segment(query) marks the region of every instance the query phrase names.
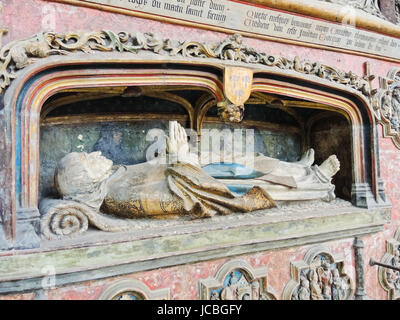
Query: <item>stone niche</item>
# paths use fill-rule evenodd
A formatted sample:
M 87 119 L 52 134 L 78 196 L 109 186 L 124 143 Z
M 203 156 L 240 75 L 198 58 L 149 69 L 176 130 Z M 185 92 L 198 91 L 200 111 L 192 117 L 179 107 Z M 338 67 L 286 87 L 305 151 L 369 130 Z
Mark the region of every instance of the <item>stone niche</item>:
M 69 92 L 59 93 L 49 99 L 43 107 L 41 115 L 40 140 L 40 160 L 39 203 L 43 199 L 59 198 L 54 181 L 54 174 L 57 163 L 68 153 L 101 151 L 103 156 L 113 161 L 113 165 L 131 165 L 143 163 L 166 153 L 165 137 L 168 133 L 169 120 L 177 120 L 183 127 L 192 129 L 188 133 L 191 147 L 197 146 L 195 150 L 201 157 L 209 152 L 218 153 L 220 162 L 233 162 L 232 153 L 242 153 L 260 154 L 287 162 L 297 162 L 305 152 L 311 148 L 315 151 L 315 164 L 319 165 L 331 155 L 336 155 L 340 163 L 340 170 L 332 180 L 337 198 L 331 203 L 322 201 L 276 201 L 278 207 L 261 213 L 250 213 L 262 216 L 268 213 L 302 210 L 306 212 L 308 208 L 331 209 L 341 207 L 351 208 L 352 169 L 351 141 L 352 137 L 350 124 L 342 114 L 329 110 L 323 105 L 283 96 L 260 93 L 253 93 L 245 105 L 243 119 L 240 123 L 224 122 L 220 119 L 217 106 L 211 95 L 200 88 L 171 87 L 152 87 L 118 87 L 102 89 L 91 88 Z M 60 239 L 78 234 L 85 234 L 87 229 L 92 232 L 98 229 L 99 222 L 88 221 L 80 222 L 83 227 L 74 225 L 76 218 L 69 218 L 62 208 L 59 218 L 51 220 L 42 218 L 42 233 L 46 239 Z M 184 217 L 174 221 L 168 220 L 135 219 L 121 220 L 118 226 L 113 231 L 134 231 L 165 227 L 172 229 L 177 225 L 187 226 L 191 223 Z M 215 216 L 211 220 L 218 226 L 225 218 L 233 222 L 242 220 L 242 224 L 246 219 L 246 214 L 227 218 Z M 206 104 L 206 112 L 200 113 L 195 110 L 201 103 Z M 58 229 L 57 224 L 65 226 L 65 230 Z M 111 231 L 106 227 L 100 229 L 104 231 Z M 248 220 L 254 219 L 249 215 Z
M 181 101 L 194 104 L 204 93 L 194 90 L 168 91 L 169 99 L 155 98 L 150 95 L 141 95 L 137 97 L 124 97 L 123 93 L 98 99 L 86 97 L 80 92 L 82 101 L 60 104 L 64 101 L 76 100 L 75 96 L 69 98 L 65 93 L 52 97 L 43 108 L 40 133 L 40 171 L 39 192 L 40 198 L 57 197 L 57 192 L 54 185 L 54 171 L 57 163 L 62 157 L 71 152 L 87 152 L 100 151 L 116 165 L 131 165 L 145 162 L 147 157 L 157 156 L 157 152 L 162 151 L 164 145 L 159 139 L 168 132 L 168 121 L 175 120 L 188 129 L 190 125 L 189 116 Z M 351 153 L 345 151 L 351 148 L 350 141 L 351 137 L 350 126 L 344 117 L 334 112 L 297 107 L 305 102 L 276 97 L 272 103 L 264 103 L 266 98 L 259 94 L 250 99 L 249 103 L 245 105 L 245 114 L 242 123 L 228 123 L 220 121 L 216 105 L 210 108 L 204 118 L 199 136 L 198 152 L 208 152 L 217 142 L 222 158 L 226 149 L 241 152 L 252 151 L 287 162 L 296 162 L 309 147 L 315 149 L 315 164 L 320 164 L 332 154 L 336 154 L 340 162 L 340 170 L 333 178 L 336 194 L 339 198 L 349 201 L 352 181 Z

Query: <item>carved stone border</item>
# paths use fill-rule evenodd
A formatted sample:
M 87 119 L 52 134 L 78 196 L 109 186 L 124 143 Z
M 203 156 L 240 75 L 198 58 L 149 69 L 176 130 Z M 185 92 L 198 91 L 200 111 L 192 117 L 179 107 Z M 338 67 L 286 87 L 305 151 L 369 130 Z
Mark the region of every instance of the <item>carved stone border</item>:
M 396 289 L 393 284 L 389 281 L 388 277 L 388 273 L 390 269 L 380 266 L 378 268 L 378 279 L 380 284 L 385 291 L 387 291 L 389 300 L 400 300 L 400 289 Z M 387 265 L 393 265 L 393 259 L 395 256 L 395 250 L 400 248 L 400 226 L 395 233 L 393 238 L 386 240 L 386 251 L 382 258 L 380 262 Z
M 144 300 L 169 300 L 170 296 L 170 292 L 169 288 L 162 289 L 156 290 L 151 290 L 143 283 L 137 280 L 127 279 L 129 280 L 122 280 L 114 283 L 104 290 L 99 297 L 98 300 L 114 300 L 119 295 L 126 293 L 132 292 L 140 294 Z
M 4 46 L 0 51 L 0 94 L 9 87 L 11 81 L 17 77 L 19 71 L 41 59 L 54 55 L 67 55 L 79 52 L 92 53 L 97 51 L 108 52 L 127 52 L 135 55 L 141 51 L 149 51 L 157 54 L 190 58 L 207 58 L 245 63 L 255 65 L 263 65 L 267 67 L 274 67 L 285 70 L 290 70 L 300 73 L 317 77 L 349 87 L 360 92 L 369 100 L 371 93 L 370 76 L 358 76 L 351 71 L 347 72 L 316 62 L 305 61 L 296 56 L 293 60 L 260 52 L 244 45 L 241 34 L 231 35 L 219 43 L 214 45 L 190 41 L 181 42 L 160 38 L 155 34 L 138 32 L 134 35 L 125 31 L 115 33 L 111 31 L 103 30 L 104 31 L 58 33 L 54 32 L 43 32 L 26 39 L 13 41 Z
M 346 300 L 349 300 L 352 296 L 354 292 L 354 286 L 352 281 L 350 277 L 343 273 L 343 267 L 344 255 L 340 253 L 341 254 L 333 254 L 329 248 L 325 246 L 317 246 L 310 249 L 305 255 L 303 259 L 299 261 L 291 262 L 291 279 L 284 288 L 282 296 L 282 300 L 292 300 L 292 297 L 295 290 L 300 284 L 300 277 L 302 271 L 310 268 L 314 259 L 319 255 L 322 254 L 330 258 L 330 263 L 341 264 L 341 270 L 340 276 L 347 279 L 350 284 L 350 292 L 348 295 Z
M 225 263 L 217 272 L 214 277 L 209 278 L 205 279 L 199 280 L 199 300 L 211 300 L 210 290 L 217 289 L 223 287 L 224 281 L 230 272 L 237 270 L 243 271 L 247 281 L 251 282 L 258 281 L 260 285 L 260 295 L 262 294 L 267 297 L 267 300 L 277 300 L 276 295 L 273 288 L 269 287 L 268 282 L 267 272 L 266 268 L 253 269 L 248 262 L 240 259 L 236 259 Z

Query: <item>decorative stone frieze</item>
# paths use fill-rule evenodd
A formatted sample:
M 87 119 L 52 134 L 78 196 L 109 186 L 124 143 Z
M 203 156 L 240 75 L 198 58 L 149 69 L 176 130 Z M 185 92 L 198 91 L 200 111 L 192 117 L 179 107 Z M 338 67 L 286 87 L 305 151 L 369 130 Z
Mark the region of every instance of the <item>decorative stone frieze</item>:
M 273 289 L 269 288 L 266 268 L 254 269 L 244 260 L 233 260 L 224 264 L 218 271 L 214 277 L 205 279 L 199 281 L 200 297 L 201 300 L 276 300 L 276 295 L 273 293 Z
M 349 276 L 345 274 L 343 269 L 344 265 L 344 257 L 341 255 L 333 255 L 328 247 L 319 246 L 311 249 L 305 256 L 303 260 L 297 261 L 291 263 L 291 279 L 284 289 L 283 296 L 283 300 L 347 300 L 351 298 L 353 290 L 353 284 Z
M 170 296 L 169 288 L 162 289 L 158 290 L 151 290 L 144 284 L 137 280 L 133 280 L 129 279 L 127 280 L 123 280 L 116 282 L 108 287 L 103 291 L 98 299 L 101 300 L 168 300 Z
M 45 58 L 51 55 L 66 55 L 78 52 L 91 53 L 95 51 L 112 52 L 112 51 L 125 52 L 136 54 L 142 51 L 146 51 L 173 56 L 182 56 L 188 58 L 209 58 L 235 61 L 250 64 L 257 64 L 310 75 L 340 84 L 360 91 L 364 96 L 369 97 L 371 90 L 368 78 L 359 76 L 350 71 L 346 72 L 320 63 L 302 60 L 298 57 L 291 59 L 258 52 L 244 45 L 242 36 L 238 34 L 231 35 L 216 45 L 206 44 L 193 41 L 186 41 L 182 42 L 163 39 L 152 33 L 139 33 L 134 34 L 123 31 L 117 34 L 111 31 L 95 31 L 93 32 L 69 32 L 65 33 L 43 32 L 26 39 L 13 41 L 4 46 L 0 52 L 0 94 L 4 91 L 17 76 L 17 72 L 39 59 Z

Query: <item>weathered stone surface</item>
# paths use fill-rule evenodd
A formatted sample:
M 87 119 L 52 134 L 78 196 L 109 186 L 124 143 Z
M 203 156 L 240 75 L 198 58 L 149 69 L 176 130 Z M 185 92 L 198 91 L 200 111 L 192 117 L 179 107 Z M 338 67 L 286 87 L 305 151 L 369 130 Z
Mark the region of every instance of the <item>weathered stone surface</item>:
M 274 209 L 252 213 L 230 216 L 222 226 L 218 219 L 214 220 L 189 221 L 180 225 L 170 221 L 170 228 L 167 222 L 159 222 L 165 226 L 152 229 L 148 222 L 145 230 L 118 235 L 97 233 L 84 237 L 58 242 L 42 242 L 40 251 L 28 255 L 0 256 L 0 293 L 5 293 L 39 289 L 42 273 L 42 267 L 51 265 L 57 275 L 57 286 L 93 279 L 97 279 L 146 270 L 250 253 L 332 240 L 377 232 L 390 220 L 390 209 L 368 210 L 353 207 L 346 202 L 338 201 L 325 209 L 301 205 L 296 209 L 288 207 L 284 210 Z

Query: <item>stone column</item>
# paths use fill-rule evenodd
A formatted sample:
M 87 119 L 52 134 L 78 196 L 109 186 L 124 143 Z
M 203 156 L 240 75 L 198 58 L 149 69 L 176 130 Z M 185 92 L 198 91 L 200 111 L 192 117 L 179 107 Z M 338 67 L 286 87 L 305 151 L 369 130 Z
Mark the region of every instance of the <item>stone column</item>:
M 360 237 L 355 237 L 353 245 L 355 258 L 356 283 L 355 301 L 356 300 L 369 300 L 369 299 L 366 294 L 364 286 L 364 266 L 363 257 L 362 255 L 364 246 L 363 242 Z

